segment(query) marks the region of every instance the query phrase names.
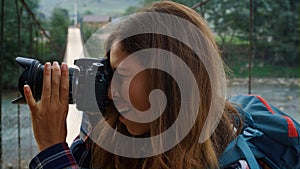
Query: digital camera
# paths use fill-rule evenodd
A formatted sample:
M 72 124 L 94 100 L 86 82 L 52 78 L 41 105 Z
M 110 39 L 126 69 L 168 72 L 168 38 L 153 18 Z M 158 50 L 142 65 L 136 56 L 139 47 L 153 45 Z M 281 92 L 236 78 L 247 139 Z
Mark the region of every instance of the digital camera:
M 112 76 L 112 70 L 110 66 L 109 60 L 105 58 L 95 59 L 97 58 L 81 58 L 74 61 L 74 65 L 77 67 L 69 67 L 69 104 L 76 104 L 77 109 L 81 111 L 92 112 L 104 112 L 106 105 L 110 100 L 107 96 L 108 89 Z M 14 60 L 25 69 L 22 73 L 19 78 L 18 89 L 22 96 L 12 101 L 12 103 L 17 104 L 25 104 L 26 102 L 24 95 L 23 86 L 28 83 L 32 91 L 33 96 L 37 101 L 40 100 L 42 95 L 43 77 L 44 66 L 36 59 L 22 57 L 18 57 Z

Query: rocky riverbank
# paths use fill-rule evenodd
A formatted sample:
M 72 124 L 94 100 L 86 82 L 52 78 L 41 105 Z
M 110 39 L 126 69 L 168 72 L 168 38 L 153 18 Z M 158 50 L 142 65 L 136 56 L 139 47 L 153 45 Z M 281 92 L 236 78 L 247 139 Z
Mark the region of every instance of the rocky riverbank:
M 252 78 L 251 81 L 251 85 L 264 85 L 277 86 L 294 87 L 300 87 L 300 78 Z M 248 86 L 249 80 L 248 78 L 232 78 L 227 80 L 227 84 L 229 87 L 234 86 Z

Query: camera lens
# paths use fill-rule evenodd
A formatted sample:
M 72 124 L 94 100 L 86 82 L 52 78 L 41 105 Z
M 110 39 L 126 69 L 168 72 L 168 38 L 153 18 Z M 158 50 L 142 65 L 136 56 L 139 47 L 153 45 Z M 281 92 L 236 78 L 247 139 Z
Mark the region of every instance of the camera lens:
M 69 68 L 69 104 L 76 104 L 76 108 L 81 111 L 92 112 L 105 112 L 105 107 L 110 100 L 107 96 L 108 89 L 112 76 L 112 70 L 109 63 L 108 59 L 85 58 L 81 58 L 74 61 L 75 66 L 78 66 L 73 68 Z M 18 88 L 22 96 L 12 101 L 12 103 L 17 104 L 25 104 L 26 100 L 24 96 L 23 85 L 28 84 L 31 88 L 33 96 L 37 101 L 41 99 L 43 83 L 43 77 L 44 67 L 39 61 L 34 59 L 21 57 L 17 57 L 16 62 L 22 66 L 24 70 L 20 76 L 19 81 Z
M 38 60 L 34 59 L 21 57 L 17 57 L 15 61 L 25 69 L 21 75 L 20 74 L 19 80 L 18 89 L 22 95 L 22 97 L 16 99 L 11 103 L 18 104 L 26 103 L 24 96 L 23 86 L 27 84 L 29 85 L 32 91 L 33 96 L 37 101 L 41 99 L 43 83 L 43 75 L 44 67 Z M 75 102 L 73 99 L 73 94 L 75 97 L 76 91 L 76 83 L 76 78 L 77 78 L 76 74 L 78 74 L 78 70 L 73 68 L 69 68 L 69 103 L 71 104 Z

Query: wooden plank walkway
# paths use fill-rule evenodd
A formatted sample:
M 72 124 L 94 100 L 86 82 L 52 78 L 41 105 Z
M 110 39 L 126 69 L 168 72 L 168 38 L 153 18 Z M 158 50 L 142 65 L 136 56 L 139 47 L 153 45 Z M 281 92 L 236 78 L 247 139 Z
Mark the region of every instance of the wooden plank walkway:
M 81 36 L 80 29 L 76 27 L 69 27 L 68 32 L 67 46 L 64 61 L 69 66 L 74 66 L 73 61 L 76 59 L 83 57 L 83 45 Z M 82 112 L 78 111 L 75 106 L 76 105 L 69 105 L 69 112 L 67 118 L 67 129 L 68 131 L 66 140 L 69 145 L 72 143 L 76 136 L 78 136 L 80 131 L 80 126 L 82 118 Z

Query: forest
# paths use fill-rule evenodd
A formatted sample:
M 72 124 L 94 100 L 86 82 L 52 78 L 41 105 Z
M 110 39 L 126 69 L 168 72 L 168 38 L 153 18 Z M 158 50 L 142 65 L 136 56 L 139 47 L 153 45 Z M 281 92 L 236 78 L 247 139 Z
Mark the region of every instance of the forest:
M 248 60 L 250 54 L 253 60 L 252 66 L 253 76 L 260 77 L 300 77 L 299 40 L 299 0 L 293 0 L 254 0 L 252 3 L 252 21 L 250 18 L 250 0 L 175 0 L 175 1 L 186 5 L 193 8 L 206 19 L 213 31 L 217 42 L 222 52 L 222 56 L 228 66 L 237 77 L 246 77 L 248 74 L 248 69 L 249 65 Z M 72 14 L 63 6 L 58 6 L 54 7 L 50 14 L 45 15 L 40 9 L 40 5 L 38 0 L 2 0 L 1 17 L 2 18 L 1 25 L 1 74 L 2 86 L 4 89 L 15 88 L 21 69 L 14 61 L 16 56 L 29 56 L 40 60 L 41 62 L 57 60 L 61 62 L 65 53 L 67 34 L 67 28 L 73 24 L 72 19 Z M 134 12 L 139 8 L 154 1 L 152 0 L 141 0 L 135 5 L 131 6 L 119 16 L 115 14 L 112 16 L 115 18 L 130 14 Z M 95 7 L 88 8 L 88 4 L 85 5 L 86 11 L 81 11 L 80 15 L 98 13 L 93 11 Z M 252 48 L 249 47 L 250 39 L 252 39 Z M 115 3 L 110 7 L 113 8 L 119 3 Z M 250 22 L 252 26 L 250 30 Z

